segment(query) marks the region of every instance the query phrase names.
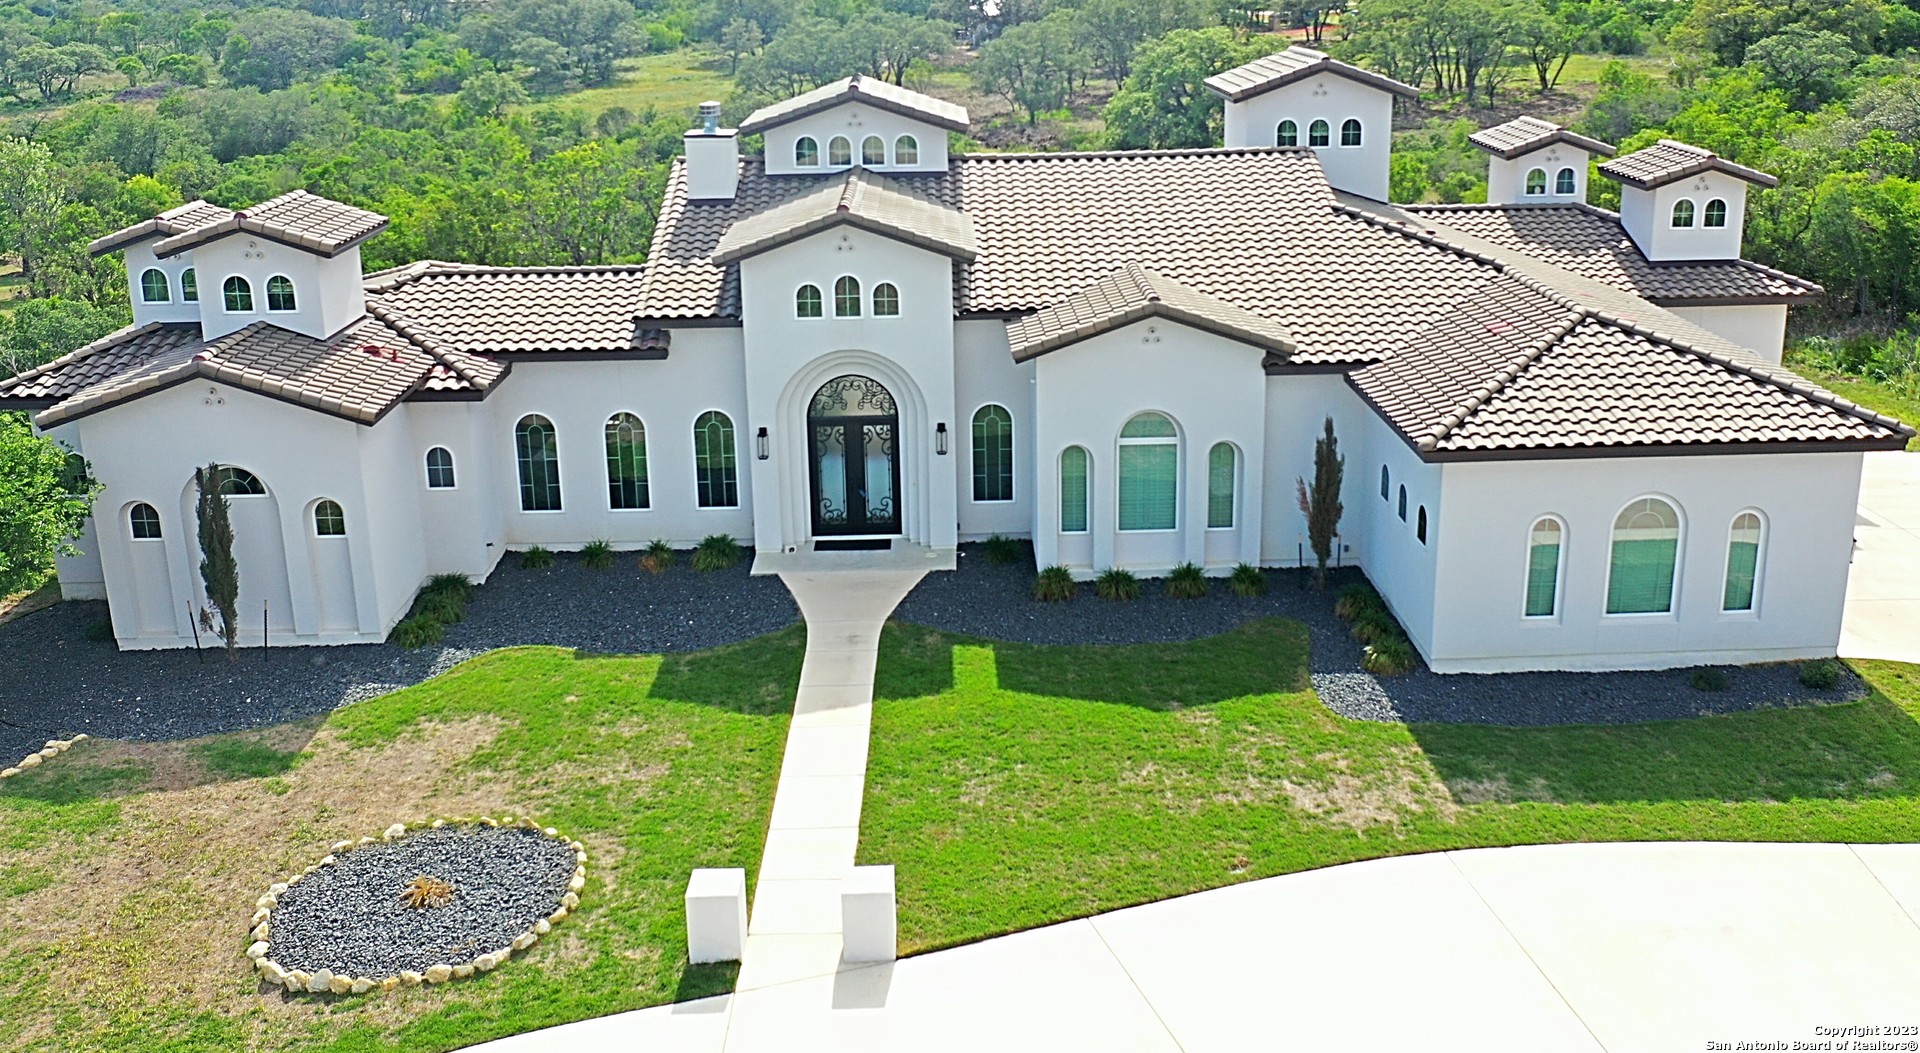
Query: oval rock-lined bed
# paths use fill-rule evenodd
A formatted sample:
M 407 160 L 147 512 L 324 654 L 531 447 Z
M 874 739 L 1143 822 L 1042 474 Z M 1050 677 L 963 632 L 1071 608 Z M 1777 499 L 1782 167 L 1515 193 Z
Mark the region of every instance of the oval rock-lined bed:
M 509 818 L 394 825 L 380 838 L 338 843 L 317 865 L 274 886 L 257 902 L 249 955 L 270 984 L 305 993 L 355 994 L 466 977 L 495 968 L 532 945 L 577 906 L 585 878 L 585 847 L 531 821 Z

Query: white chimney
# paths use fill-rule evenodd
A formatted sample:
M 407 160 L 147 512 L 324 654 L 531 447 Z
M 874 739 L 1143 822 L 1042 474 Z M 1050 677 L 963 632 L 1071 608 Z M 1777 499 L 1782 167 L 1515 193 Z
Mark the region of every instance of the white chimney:
M 739 170 L 738 134 L 736 129 L 719 127 L 721 104 L 715 100 L 700 103 L 699 110 L 702 126 L 684 134 L 688 196 L 690 201 L 731 201 L 736 195 Z

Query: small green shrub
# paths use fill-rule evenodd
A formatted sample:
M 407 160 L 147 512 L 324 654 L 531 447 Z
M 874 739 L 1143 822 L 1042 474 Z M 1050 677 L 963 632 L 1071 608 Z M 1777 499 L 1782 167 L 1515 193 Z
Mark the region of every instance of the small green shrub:
M 1361 665 L 1364 670 L 1377 676 L 1392 676 L 1406 673 L 1415 667 L 1417 660 L 1416 654 L 1410 643 L 1402 637 L 1379 639 L 1367 645 L 1363 653 Z
M 422 589 L 422 596 L 453 596 L 464 602 L 471 599 L 475 587 L 469 578 L 462 574 L 454 573 L 434 575 Z
M 1404 632 L 1391 614 L 1382 609 L 1376 610 L 1364 610 L 1353 619 L 1352 638 L 1366 644 L 1392 640 L 1405 640 Z
M 551 567 L 555 560 L 554 554 L 543 546 L 535 545 L 524 551 L 520 557 L 520 566 L 525 569 L 543 569 Z
M 1265 574 L 1257 565 L 1242 563 L 1236 566 L 1229 580 L 1229 586 L 1236 595 L 1248 598 L 1264 595 L 1268 587 L 1268 582 Z
M 1827 690 L 1837 687 L 1842 679 L 1842 669 L 1839 662 L 1833 659 L 1817 659 L 1800 664 L 1798 671 L 1798 679 L 1802 685 L 1815 690 Z
M 1202 568 L 1196 564 L 1188 562 L 1176 566 L 1167 576 L 1164 587 L 1167 595 L 1177 599 L 1192 599 L 1204 597 L 1208 592 L 1208 583 Z
M 995 533 L 987 538 L 983 544 L 983 555 L 988 563 L 996 565 L 1008 565 L 1020 562 L 1024 556 L 1024 545 L 1020 540 Z
M 1729 685 L 1729 677 L 1723 669 L 1709 667 L 1694 670 L 1689 676 L 1688 683 L 1693 689 L 1705 692 L 1717 692 L 1726 690 Z
M 114 633 L 110 620 L 101 619 L 90 622 L 85 628 L 84 633 L 85 639 L 92 642 L 106 642 L 114 640 Z
M 586 543 L 580 550 L 582 563 L 589 568 L 600 571 L 607 571 L 613 567 L 615 559 L 612 544 L 606 540 L 596 540 Z
M 673 564 L 676 553 L 665 539 L 653 539 L 647 546 L 639 561 L 640 568 L 650 573 L 659 574 Z
M 1044 602 L 1063 602 L 1071 599 L 1077 593 L 1077 585 L 1068 569 L 1064 566 L 1054 565 L 1041 570 L 1035 579 L 1034 590 L 1035 599 Z
M 467 604 L 465 600 L 454 595 L 445 593 L 431 593 L 424 590 L 417 600 L 410 616 L 417 618 L 429 618 L 444 626 L 458 623 L 464 620 Z
M 692 567 L 698 571 L 718 571 L 734 567 L 742 557 L 741 545 L 731 535 L 719 534 L 705 537 L 696 548 L 692 560 Z
M 420 615 L 407 618 L 397 624 L 391 633 L 390 641 L 399 646 L 407 648 L 417 648 L 437 643 L 442 639 L 444 632 L 444 625 L 436 619 Z
M 1141 591 L 1139 580 L 1132 572 L 1119 568 L 1110 568 L 1099 575 L 1095 582 L 1095 592 L 1103 599 L 1118 601 L 1129 601 L 1139 598 Z
M 1333 609 L 1337 618 L 1349 621 L 1355 620 L 1362 614 L 1369 611 L 1385 613 L 1386 609 L 1384 602 L 1372 585 L 1357 582 L 1342 589 Z

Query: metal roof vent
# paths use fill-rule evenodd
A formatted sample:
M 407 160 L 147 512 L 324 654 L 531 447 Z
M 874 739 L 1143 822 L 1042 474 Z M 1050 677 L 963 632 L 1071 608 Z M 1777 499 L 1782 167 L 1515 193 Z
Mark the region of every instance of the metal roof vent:
M 717 134 L 721 112 L 721 103 L 717 101 L 706 101 L 699 104 L 699 113 L 704 133 L 709 135 Z

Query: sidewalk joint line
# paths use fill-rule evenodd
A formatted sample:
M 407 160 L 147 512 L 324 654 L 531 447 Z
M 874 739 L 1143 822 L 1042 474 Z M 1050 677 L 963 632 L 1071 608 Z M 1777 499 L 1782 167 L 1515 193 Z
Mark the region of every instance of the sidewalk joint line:
M 1184 1053 L 1185 1047 L 1160 1012 L 1158 1008 L 1111 945 L 1097 924 L 1097 915 L 1084 919 L 1145 1004 L 1153 1014 L 1174 1047 Z

